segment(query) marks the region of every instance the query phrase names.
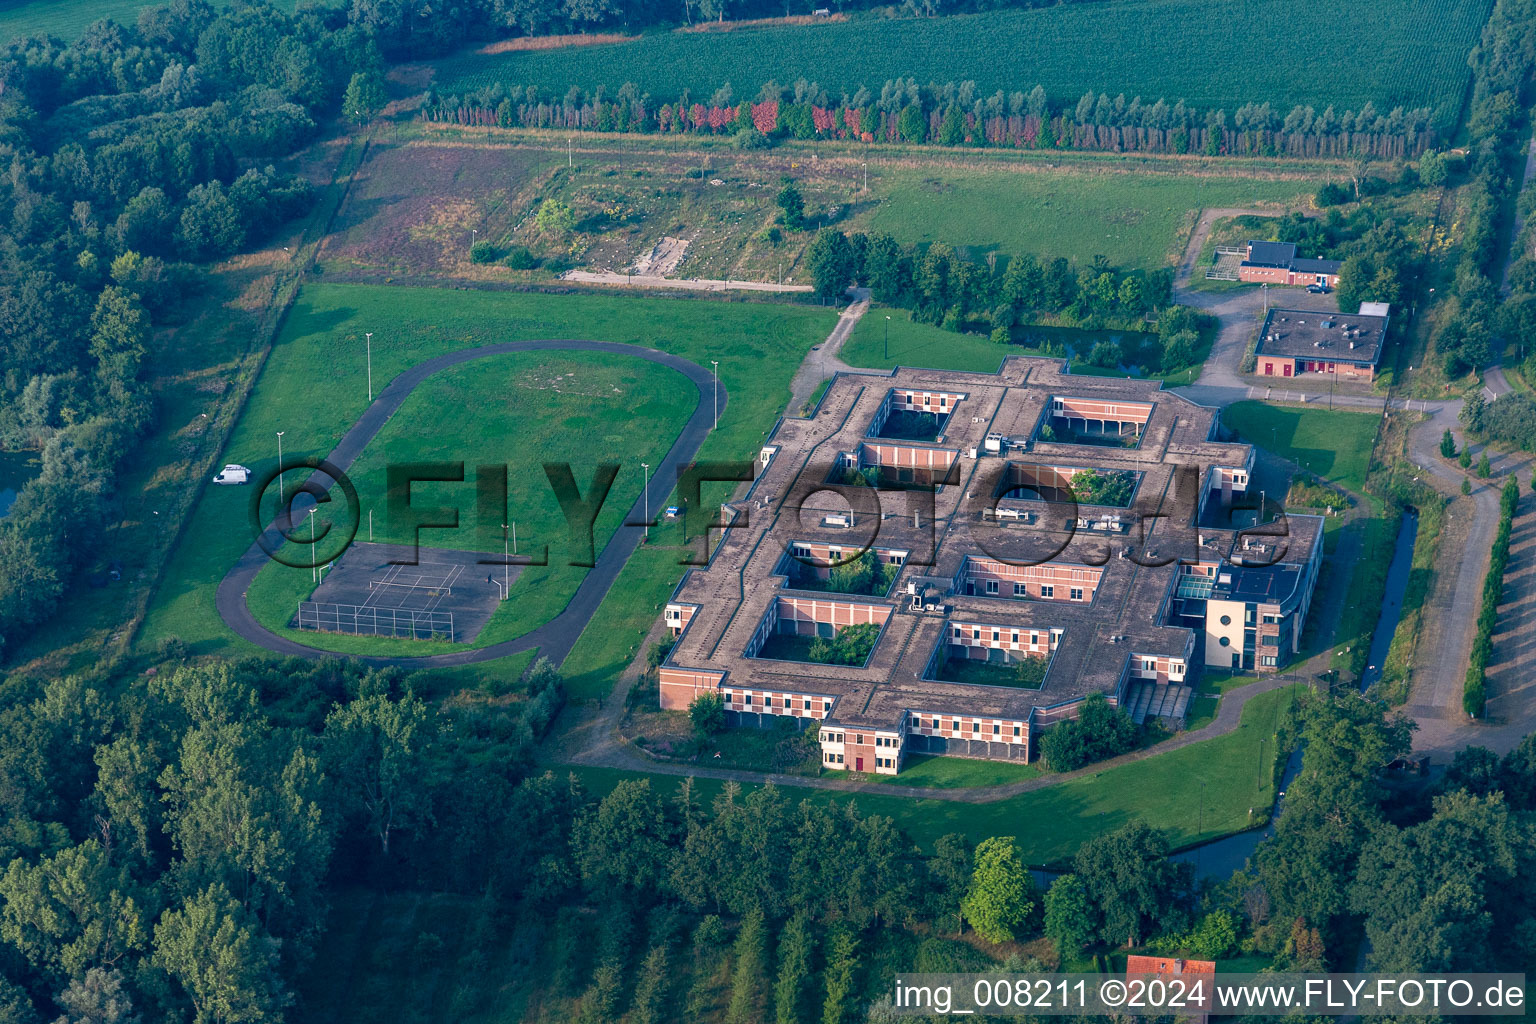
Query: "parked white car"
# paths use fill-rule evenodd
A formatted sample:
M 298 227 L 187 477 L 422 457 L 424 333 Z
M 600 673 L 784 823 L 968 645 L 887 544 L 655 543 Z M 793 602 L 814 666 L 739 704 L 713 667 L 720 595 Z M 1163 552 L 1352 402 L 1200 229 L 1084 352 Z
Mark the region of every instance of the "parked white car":
M 248 483 L 251 471 L 246 467 L 236 464 L 228 464 L 212 479 L 212 483 L 220 485 L 242 485 Z

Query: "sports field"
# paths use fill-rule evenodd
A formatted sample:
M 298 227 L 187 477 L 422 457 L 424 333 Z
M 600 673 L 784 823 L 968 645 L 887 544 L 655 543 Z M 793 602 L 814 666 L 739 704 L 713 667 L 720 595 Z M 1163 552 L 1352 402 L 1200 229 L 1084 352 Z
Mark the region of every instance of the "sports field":
M 368 404 L 363 330 L 373 330 L 373 373 L 376 392 L 407 367 L 439 354 L 498 341 L 543 338 L 583 338 L 641 345 L 681 355 L 705 366 L 717 358 L 730 401 L 700 453 L 703 458 L 751 457 L 787 401 L 788 383 L 805 352 L 832 329 L 836 311 L 816 307 L 589 295 L 557 295 L 328 284 L 307 287 L 294 306 L 225 452 L 224 461 L 240 461 L 260 474 L 276 464 L 276 431 L 283 430 L 285 457 L 324 456 Z M 546 354 L 537 365 L 519 357 L 487 357 L 501 369 L 491 375 L 478 360 L 438 375 L 406 403 L 355 467 L 361 493 L 384 460 L 398 456 L 466 460 L 473 467 L 478 452 L 514 465 L 508 489 L 527 488 L 530 502 L 541 501 L 545 458 L 591 461 L 592 451 L 666 451 L 694 404 L 691 384 L 686 408 L 676 408 L 666 370 L 638 361 L 571 360 Z M 180 636 L 197 654 L 248 650 L 218 620 L 212 597 L 219 581 L 252 539 L 245 512 L 249 489 L 208 487 L 193 513 L 152 603 L 139 643 L 149 649 L 166 636 Z M 520 635 L 558 613 L 574 584 L 554 585 L 553 567 L 538 591 L 532 567 L 512 586 L 548 596 L 501 610 L 479 635 L 478 644 Z M 286 617 L 311 580 L 307 569 L 262 572 L 250 593 L 250 603 L 260 616 Z M 448 647 L 432 641 L 378 640 L 326 636 L 330 649 L 421 654 Z M 426 544 L 499 551 L 500 530 L 487 542 L 472 529 L 426 532 Z M 639 491 L 637 470 L 618 479 L 598 524 L 615 522 Z M 642 552 L 662 591 L 679 573 L 677 552 Z M 612 419 L 595 414 L 606 398 L 574 392 L 614 387 L 623 389 L 635 404 L 615 407 Z M 413 487 L 412 505 L 444 500 L 447 484 Z M 549 534 L 549 508 L 529 504 L 532 530 Z M 545 387 L 557 373 L 577 373 L 568 395 Z M 375 540 L 386 539 L 384 516 L 375 515 Z M 471 495 L 460 507 L 473 508 L 473 484 L 456 485 Z M 558 539 L 551 544 L 552 563 L 565 553 Z M 590 479 L 577 470 L 577 482 L 584 490 Z
M 567 464 L 584 495 L 600 465 L 610 463 L 621 467 L 593 526 L 593 545 L 599 552 L 641 492 L 643 463 L 658 466 L 696 405 L 697 389 L 677 372 L 636 358 L 597 353 L 530 352 L 489 357 L 439 372 L 417 388 L 348 472 L 359 494 L 362 518 L 358 539 L 371 539 L 380 543 L 412 545 L 414 529 L 390 516 L 385 500 L 388 467 L 435 462 L 464 463 L 464 482 L 417 482 L 410 487 L 412 509 L 457 508 L 458 528 L 420 530 L 420 546 L 499 554 L 503 550 L 500 514 L 486 519 L 477 504 L 478 466 L 507 466 L 508 502 L 521 554 L 541 553 L 546 565 L 529 565 L 511 581 L 508 598 L 473 640 L 478 646 L 517 636 L 551 617 L 567 603 L 587 571 L 570 563 L 583 554 L 572 548 L 565 522 L 542 464 Z M 416 644 L 288 631 L 287 622 L 313 585 L 309 570 L 270 562 L 262 571 L 248 593 L 250 606 L 269 628 L 306 644 L 356 652 L 391 648 L 419 654 Z M 475 579 L 460 579 L 455 590 L 492 589 L 486 578 L 501 571 L 481 566 Z
M 1070 3 L 1040 9 L 923 19 L 858 19 L 816 26 L 771 27 L 722 32 L 672 32 L 611 45 L 461 57 L 442 66 L 438 86 L 456 92 L 494 83 L 532 85 L 559 97 L 572 85 L 615 91 L 627 81 L 668 100 L 686 91 L 706 98 L 729 79 L 737 97 L 753 97 L 770 78 L 787 86 L 804 77 L 836 95 L 866 86 L 877 94 L 884 81 L 910 75 L 920 83 L 974 81 L 980 95 L 1044 88 L 1055 102 L 1074 102 L 1086 91 L 1186 101 L 1198 107 L 1234 109 L 1248 102 L 1358 110 L 1368 101 L 1384 112 L 1395 106 L 1434 108 L 1442 126 L 1454 122 L 1469 75 L 1467 57 L 1491 8 L 1491 0 L 1368 0 L 1349 6 L 1347 23 L 1337 23 L 1285 0 L 1115 0 L 1109 3 Z

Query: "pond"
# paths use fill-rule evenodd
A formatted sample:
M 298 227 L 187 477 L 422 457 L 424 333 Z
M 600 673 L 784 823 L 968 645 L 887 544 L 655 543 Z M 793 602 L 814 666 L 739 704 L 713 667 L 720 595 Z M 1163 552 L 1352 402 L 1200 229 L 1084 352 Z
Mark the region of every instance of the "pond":
M 1387 655 L 1403 610 L 1403 602 L 1411 573 L 1412 560 L 1418 525 L 1418 514 L 1413 508 L 1404 511 L 1392 559 L 1388 571 L 1380 616 L 1374 632 L 1369 650 L 1366 668 L 1361 678 L 1360 688 L 1363 693 L 1380 680 Z
M 1054 352 L 1065 350 L 1067 358 L 1079 357 L 1086 358 L 1096 343 L 1109 342 L 1118 346 L 1125 340 L 1136 346 L 1156 338 L 1156 333 L 1121 330 L 1093 329 L 1043 325 L 1026 325 L 1018 328 L 1011 343 L 1026 350 L 1027 354 L 1045 354 L 1048 347 Z M 1140 366 L 1120 366 L 1105 369 L 1113 369 L 1128 375 L 1139 376 L 1144 372 Z
M 14 452 L 0 451 L 0 519 L 8 514 L 19 490 L 40 473 L 40 454 L 34 451 L 22 451 Z

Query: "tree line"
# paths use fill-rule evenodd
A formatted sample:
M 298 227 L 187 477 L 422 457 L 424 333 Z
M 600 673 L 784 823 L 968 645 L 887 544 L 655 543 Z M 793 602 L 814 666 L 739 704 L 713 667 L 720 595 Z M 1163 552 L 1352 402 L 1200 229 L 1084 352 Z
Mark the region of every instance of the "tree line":
M 1448 376 L 1459 377 L 1484 365 L 1500 353 L 1494 349 L 1503 339 L 1528 338 L 1536 323 L 1536 279 L 1528 261 L 1513 278 L 1521 287 L 1508 306 L 1501 305 L 1497 275 L 1502 263 L 1502 245 L 1523 169 L 1528 120 L 1526 105 L 1536 64 L 1536 3 L 1531 0 L 1498 0 L 1479 44 L 1471 56 L 1474 89 L 1467 126 L 1470 182 L 1460 191 L 1458 216 L 1462 233 L 1461 255 L 1450 291 L 1436 317 L 1431 343 Z
M 687 92 L 657 99 L 630 82 L 610 96 L 604 86 L 588 92 L 573 84 L 563 96 L 532 86 L 498 83 L 459 93 L 425 92 L 419 115 L 428 122 L 478 126 L 550 128 L 608 132 L 728 135 L 745 148 L 770 145 L 775 138 L 896 143 L 927 145 L 1307 158 L 1364 155 L 1390 159 L 1415 157 L 1436 145 L 1432 108 L 1395 108 L 1383 114 L 1369 101 L 1357 112 L 1298 105 L 1284 113 L 1266 103 L 1247 102 L 1234 110 L 1192 108 L 1184 102 L 1087 92 L 1075 102 L 1052 103 L 1043 87 L 981 96 L 973 80 L 921 86 L 911 77 L 887 80 L 877 92 L 865 87 L 836 97 L 804 78 L 789 86 L 766 82 L 754 97 L 738 97 L 728 81 L 707 98 Z
M 0 645 L 50 613 L 76 569 L 92 557 L 104 523 L 114 517 L 113 494 L 121 458 L 156 416 L 144 365 L 154 357 L 157 329 L 185 319 L 184 301 L 204 280 L 198 264 L 227 257 L 269 237 L 274 229 L 310 207 L 313 189 L 305 178 L 274 170 L 274 162 L 311 140 L 355 76 L 377 77 L 387 48 L 365 18 L 369 4 L 346 10 L 310 5 L 291 15 L 260 1 L 215 8 L 205 0 L 177 0 L 142 10 L 131 27 L 104 20 L 91 25 L 72 43 L 48 36 L 12 40 L 0 52 L 0 160 L 7 168 L 0 190 L 0 449 L 40 451 L 42 474 L 24 486 L 0 530 Z
M 960 332 L 986 333 L 999 344 L 1011 343 L 1020 329 L 1044 322 L 1091 329 L 1110 327 L 1126 330 L 1118 345 L 1106 341 L 1077 356 L 1098 367 L 1137 366 L 1151 372 L 1174 372 L 1198 362 L 1215 329 L 1215 319 L 1191 307 L 1171 305 L 1171 272 L 1131 273 L 1111 266 L 1102 257 L 1083 267 L 1064 258 L 1040 259 L 1028 254 L 972 261 L 944 243 L 903 245 L 887 234 L 846 234 L 830 226 L 817 232 L 805 256 L 818 295 L 838 296 L 851 284 L 869 287 L 874 301 L 912 311 L 912 319 Z M 801 206 L 797 188 L 787 182 L 779 197 L 787 227 Z M 1070 354 L 1059 346 L 1047 346 L 1056 356 Z

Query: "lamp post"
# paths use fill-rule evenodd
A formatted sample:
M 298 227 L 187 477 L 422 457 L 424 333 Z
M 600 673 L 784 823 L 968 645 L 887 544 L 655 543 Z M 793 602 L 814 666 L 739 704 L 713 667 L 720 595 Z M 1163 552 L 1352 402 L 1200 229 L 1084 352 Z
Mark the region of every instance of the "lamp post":
M 891 318 L 889 315 L 885 315 L 884 338 L 884 358 L 888 360 L 888 347 L 889 325 Z
M 281 509 L 284 501 L 284 482 L 283 459 L 282 439 L 284 431 L 276 431 L 279 462 L 279 504 Z
M 867 192 L 868 185 L 867 184 L 867 162 L 861 162 L 861 168 L 863 171 L 863 187 L 862 191 Z
M 714 428 L 718 430 L 718 360 L 712 360 L 713 372 L 713 396 Z
M 472 229 L 471 253 L 474 247 L 477 236 L 477 229 Z
M 373 399 L 373 391 L 371 377 L 371 338 L 372 332 L 365 332 L 365 340 L 367 360 L 368 399 L 371 405 Z
M 314 516 L 318 509 L 318 503 L 309 510 L 308 517 L 311 528 L 311 554 L 314 550 L 316 541 L 315 523 Z M 312 572 L 312 583 L 317 582 L 317 576 L 318 564 L 311 566 Z
M 504 576 L 502 592 L 502 597 L 505 601 L 509 586 L 509 563 L 508 538 L 509 524 L 503 524 L 502 526 L 504 533 Z
M 649 508 L 648 477 L 649 465 L 642 462 L 643 475 L 644 523 L 643 521 L 644 539 L 648 543 Z

